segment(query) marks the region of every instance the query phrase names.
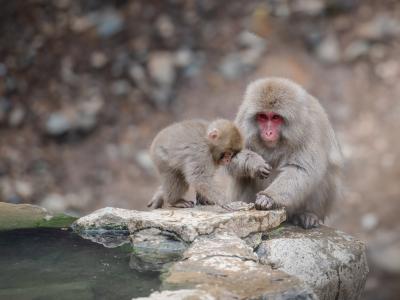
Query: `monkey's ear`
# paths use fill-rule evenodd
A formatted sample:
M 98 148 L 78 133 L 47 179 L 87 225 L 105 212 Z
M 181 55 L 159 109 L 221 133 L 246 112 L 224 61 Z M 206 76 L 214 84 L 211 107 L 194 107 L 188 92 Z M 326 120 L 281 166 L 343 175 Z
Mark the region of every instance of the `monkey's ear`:
M 211 140 L 216 140 L 219 136 L 219 132 L 218 130 L 214 128 L 215 129 L 213 129 L 208 132 L 208 138 Z

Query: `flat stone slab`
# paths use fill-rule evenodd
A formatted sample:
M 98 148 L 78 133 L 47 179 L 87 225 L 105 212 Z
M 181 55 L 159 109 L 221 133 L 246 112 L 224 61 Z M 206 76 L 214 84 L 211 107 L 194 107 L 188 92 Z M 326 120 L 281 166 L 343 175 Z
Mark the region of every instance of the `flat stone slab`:
M 151 211 L 138 211 L 107 207 L 96 211 L 76 221 L 74 225 L 74 229 L 79 232 L 87 230 L 102 229 L 128 229 L 131 234 L 149 228 L 157 228 L 164 231 L 172 232 L 185 242 L 192 242 L 199 236 L 211 234 L 218 231 L 233 232 L 240 237 L 246 237 L 253 233 L 265 231 L 279 226 L 286 218 L 286 214 L 284 210 L 263 211 L 253 210 L 248 210 L 248 207 L 234 211 L 226 210 L 213 206 L 205 208 L 177 209 L 159 209 Z

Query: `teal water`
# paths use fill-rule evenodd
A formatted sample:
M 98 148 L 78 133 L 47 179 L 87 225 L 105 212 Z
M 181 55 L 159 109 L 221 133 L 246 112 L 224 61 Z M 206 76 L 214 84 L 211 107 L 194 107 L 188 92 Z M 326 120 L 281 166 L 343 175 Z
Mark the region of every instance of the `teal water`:
M 146 296 L 160 287 L 159 273 L 153 272 L 139 272 L 129 268 L 130 249 L 124 246 L 111 249 L 84 239 L 70 231 L 65 231 L 53 229 L 29 229 L 0 232 L 0 300 L 18 300 L 33 299 L 42 300 L 55 299 L 60 300 L 67 299 L 81 300 L 90 299 L 131 299 L 135 297 Z

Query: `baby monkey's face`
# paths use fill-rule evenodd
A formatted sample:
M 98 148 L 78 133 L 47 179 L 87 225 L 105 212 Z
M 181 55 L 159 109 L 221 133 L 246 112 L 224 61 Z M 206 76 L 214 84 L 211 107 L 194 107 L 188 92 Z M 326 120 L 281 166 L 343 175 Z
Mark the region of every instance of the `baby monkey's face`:
M 226 165 L 230 163 L 232 159 L 243 147 L 243 140 L 242 136 L 240 132 L 233 122 L 226 120 L 221 119 L 213 122 L 209 125 L 207 136 L 209 145 L 211 145 L 213 156 L 214 161 L 219 165 Z

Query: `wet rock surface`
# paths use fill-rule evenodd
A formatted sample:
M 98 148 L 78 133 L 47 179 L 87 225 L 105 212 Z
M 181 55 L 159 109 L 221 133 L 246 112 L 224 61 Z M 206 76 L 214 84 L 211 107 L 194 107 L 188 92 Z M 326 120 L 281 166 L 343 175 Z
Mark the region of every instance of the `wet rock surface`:
M 133 248 L 133 252 L 130 259 L 130 267 L 137 270 L 144 271 L 158 271 L 162 269 L 165 264 L 173 261 L 177 261 L 181 259 L 183 253 L 189 245 L 182 240 L 174 233 L 160 230 L 156 228 L 151 228 L 138 231 L 131 236 L 131 240 Z
M 368 268 L 366 262 L 364 245 L 350 236 L 336 230 L 325 227 L 306 231 L 290 225 L 281 225 L 286 216 L 284 210 L 268 211 L 257 211 L 250 205 L 242 203 L 234 203 L 225 209 L 216 206 L 198 207 L 191 209 L 164 209 L 149 211 L 135 211 L 113 208 L 101 209 L 76 221 L 73 228 L 84 237 L 111 246 L 104 238 L 94 238 L 93 233 L 97 231 L 102 233 L 115 230 L 127 231 L 133 249 L 130 260 L 130 267 L 142 271 L 163 271 L 161 291 L 155 292 L 145 299 L 331 299 L 358 299 L 364 286 Z

